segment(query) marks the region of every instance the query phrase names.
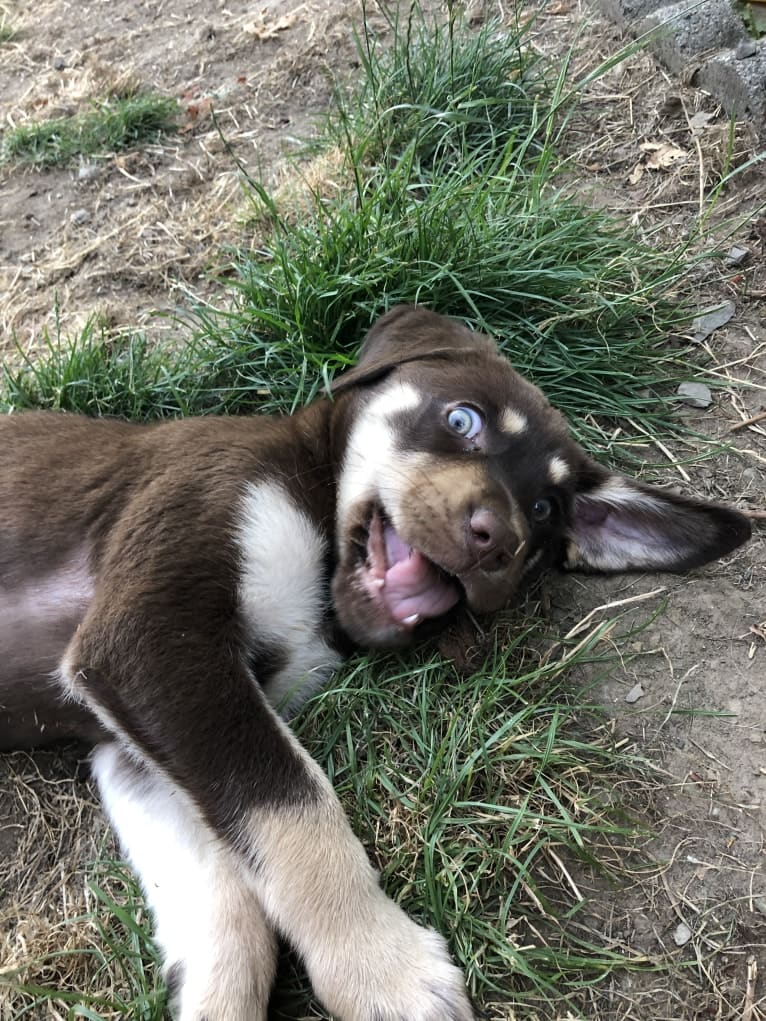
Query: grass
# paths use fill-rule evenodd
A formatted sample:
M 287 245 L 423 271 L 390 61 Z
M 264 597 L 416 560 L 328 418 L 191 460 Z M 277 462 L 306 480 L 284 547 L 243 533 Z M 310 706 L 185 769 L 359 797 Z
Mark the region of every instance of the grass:
M 362 68 L 361 84 L 332 108 L 327 117 L 327 134 L 347 140 L 368 159 L 391 166 L 403 156 L 414 157 L 420 172 L 462 164 L 466 152 L 499 145 L 516 134 L 525 138 L 534 115 L 536 97 L 545 93 L 545 77 L 538 57 L 526 42 L 532 19 L 508 32 L 491 21 L 468 34 L 455 5 L 450 5 L 447 21 L 431 21 L 417 4 L 411 6 L 405 20 L 385 7 L 380 8 L 394 39 L 381 45 L 370 30 L 357 37 L 357 49 Z
M 157 140 L 165 133 L 175 129 L 179 106 L 173 98 L 150 93 L 138 93 L 130 96 L 112 98 L 101 102 L 94 102 L 91 110 L 71 116 L 21 124 L 4 132 L 0 149 L 0 161 L 7 163 L 13 162 L 38 168 L 69 165 L 78 158 L 111 153 Z
M 254 221 L 266 226 L 254 246 L 234 254 L 234 297 L 229 307 L 199 306 L 181 344 L 154 350 L 139 336 L 111 337 L 94 321 L 73 344 L 55 335 L 19 368 L 5 367 L 2 402 L 6 408 L 44 407 L 145 419 L 209 412 L 289 411 L 314 397 L 331 376 L 349 363 L 367 326 L 385 309 L 401 301 L 420 301 L 493 334 L 518 367 L 544 388 L 589 447 L 604 446 L 615 424 L 630 419 L 651 433 L 674 428 L 665 397 L 683 370 L 664 345 L 664 334 L 685 324 L 677 293 L 685 268 L 683 253 L 658 253 L 605 215 L 584 209 L 566 197 L 554 146 L 566 110 L 564 72 L 551 78 L 529 54 L 523 26 L 502 35 L 494 24 L 469 34 L 452 8 L 446 24 L 435 26 L 415 6 L 406 20 L 389 19 L 393 41 L 380 42 L 366 29 L 359 38 L 362 83 L 339 98 L 318 145 L 342 151 L 340 188 L 305 187 L 298 215 L 290 215 L 258 182 L 248 181 Z M 613 625 L 605 621 L 553 661 L 538 657 L 540 629 L 499 626 L 484 667 L 466 677 L 432 654 L 410 660 L 358 658 L 303 713 L 297 726 L 305 744 L 327 769 L 359 833 L 375 856 L 387 890 L 416 916 L 448 933 L 473 993 L 492 1018 L 508 1018 L 519 1004 L 527 1017 L 578 1014 L 584 989 L 607 980 L 614 969 L 647 966 L 609 950 L 589 927 L 569 872 L 625 878 L 633 829 L 614 793 L 632 766 L 613 747 L 609 730 L 570 686 L 568 670 L 584 662 L 597 671 L 612 668 L 603 641 Z M 101 1016 L 156 1017 L 150 978 L 119 1009 L 99 1000 Z M 43 994 L 27 975 L 19 981 L 34 1001 L 61 999 L 54 984 Z M 313 1009 L 299 989 L 290 1016 Z M 83 998 L 82 1016 L 98 1012 Z

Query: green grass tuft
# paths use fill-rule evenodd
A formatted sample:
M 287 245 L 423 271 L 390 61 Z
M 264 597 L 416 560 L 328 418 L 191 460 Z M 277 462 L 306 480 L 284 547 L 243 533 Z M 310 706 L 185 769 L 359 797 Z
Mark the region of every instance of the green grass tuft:
M 561 187 L 561 168 L 551 144 L 566 106 L 563 78 L 546 82 L 537 63 L 527 55 L 524 28 L 502 34 L 491 24 L 474 35 L 452 11 L 448 24 L 431 26 L 422 13 L 412 14 L 404 26 L 393 20 L 393 49 L 385 51 L 366 34 L 358 42 L 364 81 L 329 118 L 320 146 L 342 150 L 348 179 L 346 189 L 308 190 L 299 216 L 284 215 L 274 197 L 257 181 L 249 181 L 255 217 L 270 223 L 271 231 L 236 263 L 239 302 L 225 312 L 201 311 L 198 322 L 203 343 L 213 348 L 224 338 L 229 355 L 252 348 L 256 360 L 267 349 L 273 372 L 261 395 L 268 411 L 292 407 L 300 396 L 349 362 L 365 330 L 380 313 L 400 302 L 420 302 L 494 335 L 518 369 L 530 377 L 569 418 L 577 436 L 591 447 L 597 446 L 616 421 L 630 419 L 646 430 L 672 430 L 672 412 L 664 397 L 688 370 L 664 346 L 666 331 L 680 329 L 689 318 L 679 304 L 677 286 L 687 268 L 683 252 L 660 253 L 605 214 L 586 209 L 567 198 Z
M 185 392 L 191 381 L 185 369 L 185 359 L 149 346 L 145 338 L 138 333 L 110 336 L 97 319 L 88 322 L 74 342 L 63 338 L 58 328 L 53 336 L 45 333 L 42 348 L 28 355 L 18 349 L 14 365 L 9 361 L 0 365 L 3 392 L 0 407 L 6 410 L 42 409 L 71 411 L 93 416 L 110 415 L 138 421 L 179 415 L 188 411 Z
M 92 110 L 73 116 L 23 124 L 5 131 L 0 148 L 0 160 L 39 167 L 46 167 L 69 164 L 78 157 L 112 153 L 120 150 L 158 140 L 163 134 L 175 130 L 178 114 L 178 103 L 172 98 L 149 93 L 139 93 L 128 97 L 116 98 L 93 104 Z
M 328 114 L 327 135 L 353 140 L 368 161 L 379 160 L 388 166 L 403 156 L 414 159 L 421 173 L 461 163 L 465 152 L 491 146 L 501 149 L 516 136 L 525 138 L 537 100 L 545 94 L 546 87 L 541 62 L 525 38 L 532 25 L 531 19 L 512 30 L 492 19 L 475 31 L 468 31 L 456 5 L 451 4 L 447 21 L 429 19 L 418 4 L 411 5 L 405 18 L 382 7 L 392 38 L 381 41 L 369 29 L 357 38 L 357 50 L 362 70 L 361 83 Z

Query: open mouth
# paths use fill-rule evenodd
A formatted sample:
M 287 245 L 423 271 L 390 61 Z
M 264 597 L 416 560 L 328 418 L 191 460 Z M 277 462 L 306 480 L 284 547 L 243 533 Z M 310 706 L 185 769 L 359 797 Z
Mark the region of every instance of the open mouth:
M 402 629 L 411 630 L 424 620 L 442 616 L 461 599 L 462 588 L 456 579 L 451 577 L 423 554 L 405 542 L 399 535 L 381 507 L 373 506 L 363 547 L 366 557 L 363 569 L 363 582 L 370 596 Z

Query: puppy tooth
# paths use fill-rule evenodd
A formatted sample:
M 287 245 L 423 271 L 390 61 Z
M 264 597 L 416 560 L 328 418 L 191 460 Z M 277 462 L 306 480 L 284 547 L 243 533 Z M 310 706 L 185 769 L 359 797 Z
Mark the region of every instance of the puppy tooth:
M 419 614 L 415 613 L 403 619 L 402 623 L 408 626 L 415 626 L 420 622 L 421 618 Z
M 385 584 L 385 579 L 377 577 L 371 579 L 371 583 L 373 587 L 379 590 L 382 590 Z

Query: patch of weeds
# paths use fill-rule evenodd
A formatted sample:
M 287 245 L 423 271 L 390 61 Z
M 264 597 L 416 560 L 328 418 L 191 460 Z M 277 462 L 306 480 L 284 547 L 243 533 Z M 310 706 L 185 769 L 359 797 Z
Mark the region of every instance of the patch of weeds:
M 398 302 L 421 302 L 494 335 L 519 370 L 528 375 L 569 418 L 578 437 L 591 447 L 604 445 L 618 420 L 636 422 L 636 440 L 643 430 L 671 429 L 672 410 L 664 397 L 688 372 L 664 346 L 664 334 L 687 321 L 674 290 L 684 271 L 683 253 L 657 253 L 603 213 L 587 210 L 562 195 L 553 143 L 568 101 L 563 76 L 545 81 L 539 64 L 529 55 L 524 26 L 502 32 L 493 24 L 471 33 L 451 6 L 449 22 L 432 24 L 415 4 L 405 24 L 392 19 L 394 47 L 390 56 L 366 29 L 358 39 L 363 81 L 328 120 L 321 145 L 342 155 L 350 184 L 327 195 L 308 187 L 299 217 L 284 216 L 262 184 L 249 182 L 256 219 L 270 223 L 269 233 L 250 251 L 236 256 L 235 303 L 223 311 L 210 306 L 197 308 L 193 339 L 164 356 L 165 370 L 145 351 L 138 360 L 149 376 L 138 408 L 139 418 L 182 413 L 291 410 L 310 399 L 334 373 L 349 363 L 365 330 L 379 314 Z M 110 367 L 96 368 L 91 398 L 74 400 L 75 392 L 92 389 L 85 379 L 56 381 L 54 364 L 29 382 L 17 375 L 12 385 L 14 405 L 45 404 L 107 414 L 132 413 L 108 381 Z M 88 360 L 93 353 L 91 336 L 84 338 Z
M 752 3 L 747 0 L 735 0 L 735 8 L 740 14 L 750 35 L 757 39 L 766 35 L 766 10 L 764 10 L 762 3 L 758 2 Z
M 75 340 L 62 337 L 58 324 L 53 335 L 45 334 L 42 348 L 30 355 L 18 350 L 19 367 L 6 363 L 0 364 L 2 383 L 0 406 L 6 410 L 43 409 L 71 411 L 93 416 L 110 415 L 136 420 L 174 416 L 192 411 L 186 399 L 186 390 L 191 381 L 189 360 L 182 350 L 174 355 L 148 345 L 144 336 L 138 333 L 112 335 L 96 318 L 88 322 Z
M 491 25 L 472 35 L 452 9 L 449 23 L 432 27 L 417 7 L 404 27 L 394 20 L 394 50 L 388 55 L 366 32 L 358 42 L 364 82 L 329 119 L 321 146 L 343 152 L 350 186 L 327 195 L 309 185 L 299 217 L 284 216 L 271 194 L 258 181 L 249 181 L 255 221 L 270 221 L 271 231 L 237 261 L 238 304 L 222 313 L 207 308 L 199 314 L 200 335 L 211 354 L 222 339 L 249 372 L 247 351 L 269 351 L 275 372 L 261 394 L 269 411 L 294 407 L 296 389 L 314 391 L 305 381 L 326 379 L 349 362 L 365 330 L 380 313 L 400 302 L 420 302 L 494 335 L 518 369 L 538 384 L 570 420 L 579 439 L 596 447 L 617 421 L 631 419 L 642 430 L 672 429 L 672 412 L 664 398 L 685 373 L 665 345 L 666 332 L 688 322 L 676 290 L 685 270 L 684 252 L 659 253 L 604 213 L 590 211 L 566 198 L 559 186 L 560 167 L 553 144 L 568 102 L 563 75 L 546 83 L 537 64 L 526 55 L 523 27 L 501 34 Z
M 68 164 L 78 157 L 112 153 L 130 147 L 148 143 L 175 129 L 178 115 L 178 105 L 173 98 L 150 93 L 139 93 L 134 95 L 114 98 L 93 104 L 92 109 L 74 116 L 27 123 L 5 131 L 0 148 L 0 159 L 4 162 L 14 162 L 39 167 L 45 167 Z
M 546 84 L 539 59 L 525 38 L 533 22 L 529 18 L 512 29 L 490 20 L 476 31 L 468 31 L 455 3 L 450 3 L 447 21 L 430 19 L 418 4 L 412 4 L 403 19 L 400 8 L 379 7 L 392 36 L 381 41 L 369 27 L 365 3 L 365 31 L 357 37 L 357 51 L 362 69 L 361 83 L 330 112 L 326 131 L 330 136 L 353 140 L 368 161 L 380 160 L 388 165 L 405 154 L 423 171 L 447 164 L 460 164 L 465 152 L 491 145 L 500 150 L 517 135 L 524 140 L 538 100 L 545 96 Z
M 44 333 L 41 346 L 29 355 L 17 346 L 15 359 L 0 363 L 0 411 L 43 409 L 144 421 L 195 414 L 255 412 L 274 405 L 276 392 L 295 406 L 308 402 L 320 387 L 305 358 L 301 361 L 295 351 L 286 351 L 278 344 L 255 338 L 249 343 L 219 334 L 214 343 L 205 337 L 190 338 L 188 343 L 159 348 L 148 343 L 144 334 L 136 332 L 114 333 L 95 317 L 74 337 L 64 336 L 58 323 L 52 333 Z
M 544 191 L 548 181 L 536 163 L 524 168 L 509 162 L 507 150 L 489 157 L 485 151 L 473 155 L 460 174 L 438 175 L 411 187 L 411 164 L 402 158 L 393 169 L 370 172 L 357 192 L 331 201 L 319 200 L 314 211 L 292 226 L 280 222 L 268 242 L 240 263 L 238 284 L 242 299 L 232 312 L 204 319 L 209 338 L 224 335 L 261 348 L 264 337 L 286 357 L 299 351 L 299 373 L 305 376 L 304 359 L 318 376 L 348 365 L 364 330 L 386 309 L 400 302 L 420 302 L 494 335 L 517 368 L 545 390 L 550 399 L 576 424 L 595 411 L 606 419 L 633 418 L 645 426 L 669 415 L 657 395 L 674 371 L 662 351 L 663 332 L 678 314 L 677 308 L 661 304 L 657 294 L 677 281 L 678 265 L 626 236 L 624 230 L 603 216 Z M 279 374 L 272 380 L 272 405 L 285 407 L 295 386 Z M 270 198 L 258 187 L 260 202 Z

